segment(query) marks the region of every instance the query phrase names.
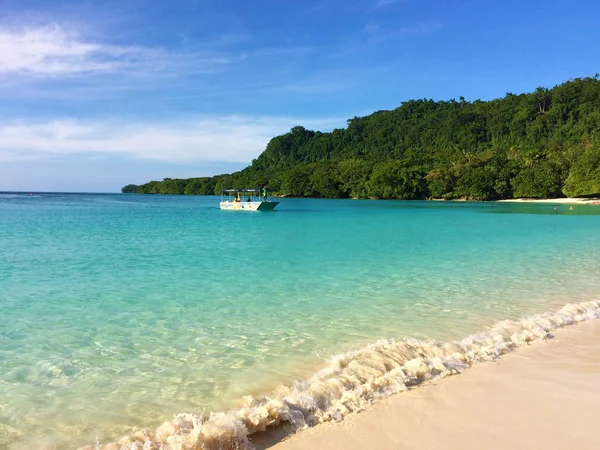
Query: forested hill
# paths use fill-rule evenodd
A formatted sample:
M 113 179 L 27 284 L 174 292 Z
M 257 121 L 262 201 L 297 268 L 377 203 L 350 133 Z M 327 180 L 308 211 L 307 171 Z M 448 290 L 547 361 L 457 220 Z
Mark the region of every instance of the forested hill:
M 455 101 L 412 100 L 391 111 L 378 111 L 368 116 L 349 119 L 347 129 L 337 129 L 329 133 L 315 132 L 297 125 L 289 133 L 272 138 L 263 153 L 241 172 L 207 178 L 171 179 L 150 182 L 140 186 L 127 185 L 122 191 L 155 194 L 219 194 L 222 188 L 267 186 L 280 195 L 306 197 L 411 199 L 444 198 L 488 199 L 526 197 L 588 196 L 600 193 L 600 81 L 597 77 L 571 80 L 551 89 L 539 88 L 528 94 L 516 95 L 509 93 L 503 98 L 490 101 Z

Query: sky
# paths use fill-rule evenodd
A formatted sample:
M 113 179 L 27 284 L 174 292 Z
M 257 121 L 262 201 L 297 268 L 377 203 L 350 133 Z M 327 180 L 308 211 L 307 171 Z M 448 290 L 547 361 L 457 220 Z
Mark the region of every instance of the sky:
M 576 77 L 592 76 L 600 70 L 600 2 L 593 0 L 306 0 L 102 0 L 0 0 L 0 191 L 118 192 L 125 184 L 180 177 L 207 176 L 240 170 L 258 156 L 271 138 L 299 125 L 322 132 L 344 127 L 348 118 L 397 107 L 404 101 L 416 98 L 485 100 L 534 90 L 538 86 L 550 87 Z

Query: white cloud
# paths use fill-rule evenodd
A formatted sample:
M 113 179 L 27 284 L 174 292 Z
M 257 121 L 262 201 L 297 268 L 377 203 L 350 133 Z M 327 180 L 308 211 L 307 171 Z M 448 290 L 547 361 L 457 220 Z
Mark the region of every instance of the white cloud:
M 374 8 L 380 8 L 391 5 L 391 4 L 396 3 L 397 0 L 380 0 L 375 2 Z
M 230 57 L 213 53 L 199 54 L 169 54 L 162 49 L 139 46 L 120 46 L 89 42 L 74 33 L 69 33 L 57 25 L 16 30 L 0 29 L 0 73 L 42 76 L 57 76 L 120 72 L 134 68 L 143 68 L 154 72 L 168 68 L 172 70 L 181 69 L 182 65 L 194 66 L 196 71 L 212 70 L 218 65 L 230 62 Z
M 328 129 L 345 123 L 340 118 L 301 120 L 288 118 L 224 116 L 181 121 L 167 124 L 143 123 L 124 124 L 116 122 L 86 121 L 67 119 L 33 123 L 12 123 L 0 127 L 0 161 L 40 159 L 44 157 L 89 154 L 111 154 L 141 159 L 174 162 L 248 162 L 259 155 L 272 137 L 287 132 L 291 127 L 301 124 L 309 128 Z
M 366 24 L 363 31 L 369 42 L 380 42 L 389 40 L 405 38 L 411 36 L 427 35 L 437 32 L 442 28 L 442 23 L 435 21 L 419 23 L 409 26 L 392 29 L 383 29 L 378 24 L 370 22 Z

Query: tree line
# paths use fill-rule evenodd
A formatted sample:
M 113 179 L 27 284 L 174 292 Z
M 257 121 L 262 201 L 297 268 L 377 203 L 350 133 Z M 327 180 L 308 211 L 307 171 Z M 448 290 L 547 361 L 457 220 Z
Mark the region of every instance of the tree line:
M 139 186 L 127 185 L 122 191 L 146 194 L 168 194 L 205 195 L 220 194 L 221 189 L 268 186 L 276 195 L 302 197 L 408 199 L 424 199 L 428 198 L 484 200 L 525 197 L 534 198 L 569 196 L 589 196 L 600 194 L 600 81 L 597 73 L 595 77 L 573 79 L 551 89 L 539 88 L 531 93 L 517 95 L 510 93 L 499 99 L 470 102 L 461 97 L 458 101 L 409 100 L 392 111 L 379 111 L 367 116 L 348 119 L 346 128 L 325 133 L 308 130 L 301 126 L 294 127 L 287 133 L 273 138 L 251 165 L 239 172 L 208 177 L 154 181 Z

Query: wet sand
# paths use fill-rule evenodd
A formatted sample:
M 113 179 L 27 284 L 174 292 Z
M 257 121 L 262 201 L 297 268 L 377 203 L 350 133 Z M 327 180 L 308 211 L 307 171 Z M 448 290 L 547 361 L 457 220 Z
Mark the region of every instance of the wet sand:
M 600 449 L 600 434 L 597 429 L 600 418 L 600 320 L 592 320 L 554 331 L 552 339 L 516 349 L 495 362 L 478 364 L 459 375 L 433 381 L 419 387 L 380 401 L 361 413 L 348 416 L 343 422 L 321 425 L 286 436 L 286 429 L 278 430 L 275 435 L 257 436 L 253 440 L 258 449 L 288 450 L 355 449 L 562 449 Z

